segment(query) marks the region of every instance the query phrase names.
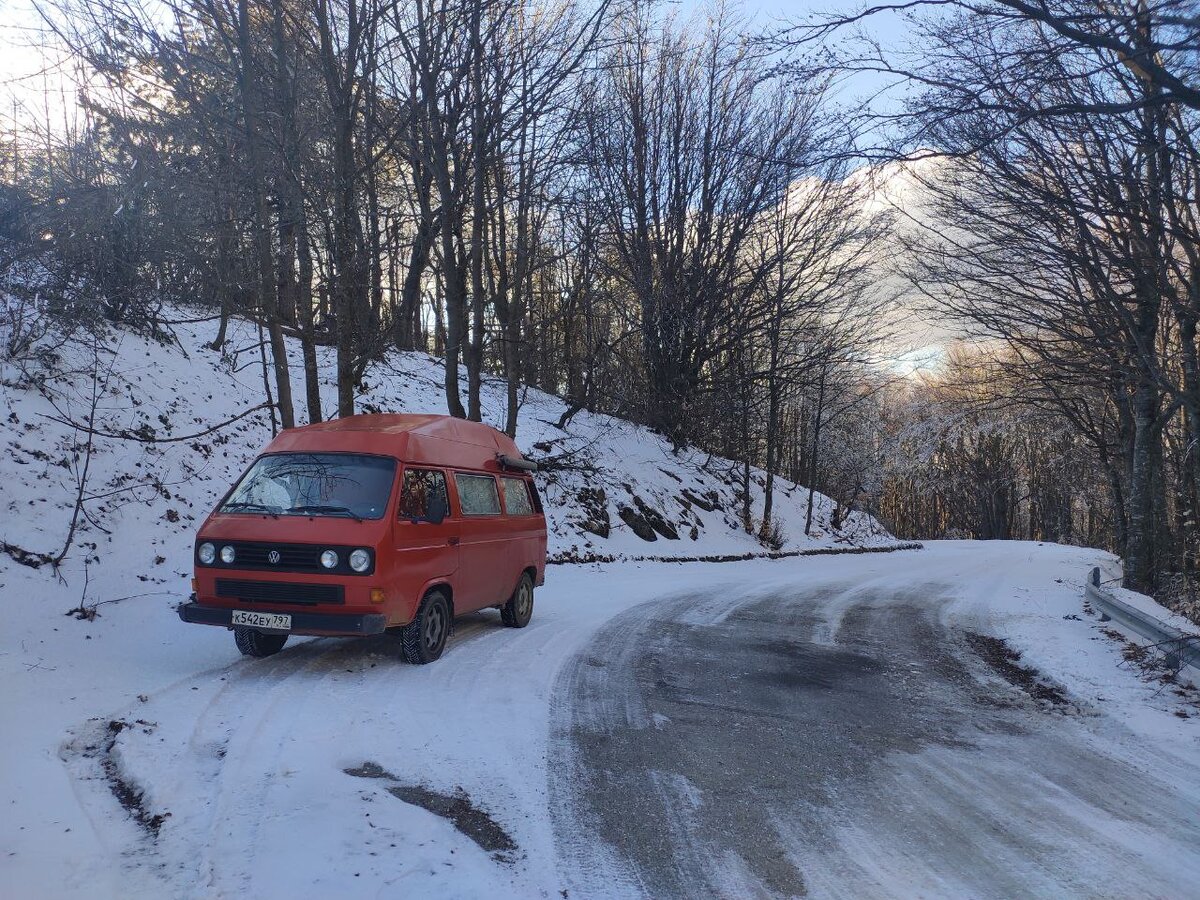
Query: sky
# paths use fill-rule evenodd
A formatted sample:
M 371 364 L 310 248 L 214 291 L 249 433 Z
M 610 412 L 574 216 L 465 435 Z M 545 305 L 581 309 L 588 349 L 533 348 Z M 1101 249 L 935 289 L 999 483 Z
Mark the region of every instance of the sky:
M 0 104 L 0 122 L 7 120 L 13 113 L 13 102 L 27 103 L 50 88 L 57 80 L 43 74 L 46 70 L 45 57 L 37 45 L 40 41 L 41 21 L 35 10 L 33 0 L 0 0 Z
M 37 48 L 41 23 L 35 5 L 39 0 L 0 0 L 0 117 L 11 114 L 13 96 L 27 101 L 44 93 L 47 83 L 42 53 Z M 860 8 L 860 0 L 741 0 L 740 5 L 752 23 L 764 28 L 798 23 L 811 16 L 834 12 L 847 12 Z M 895 16 L 873 18 L 870 27 L 873 35 L 887 45 L 903 38 L 904 27 Z M 664 6 L 676 8 L 683 16 L 700 11 L 710 0 L 664 0 Z M 874 85 L 860 78 L 855 82 L 856 90 L 866 90 Z

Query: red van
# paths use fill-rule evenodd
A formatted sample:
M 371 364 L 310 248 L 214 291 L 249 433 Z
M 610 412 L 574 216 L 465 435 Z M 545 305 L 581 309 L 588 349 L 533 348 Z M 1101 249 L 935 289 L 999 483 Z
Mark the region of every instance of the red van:
M 407 661 L 426 664 L 440 657 L 455 616 L 486 608 L 499 608 L 504 625 L 520 628 L 529 622 L 533 609 L 533 588 L 543 583 L 548 535 L 542 508 L 531 474 L 537 466 L 524 459 L 510 437 L 484 424 L 438 415 L 359 415 L 285 431 L 270 443 L 202 525 L 196 539 L 194 595 L 178 609 L 182 621 L 232 628 L 238 648 L 247 656 L 266 657 L 281 650 L 289 635 L 365 635 L 394 630 Z

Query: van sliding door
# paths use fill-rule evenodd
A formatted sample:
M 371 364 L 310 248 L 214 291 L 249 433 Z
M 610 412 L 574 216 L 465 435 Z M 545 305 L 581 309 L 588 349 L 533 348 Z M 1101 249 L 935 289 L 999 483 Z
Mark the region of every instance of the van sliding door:
M 462 515 L 461 524 L 461 563 L 458 580 L 459 589 L 463 594 L 463 605 L 455 604 L 456 613 L 502 604 L 516 587 L 507 577 L 507 561 L 513 550 L 506 521 L 502 516 L 496 479 L 491 474 L 454 472 L 454 482 Z
M 405 469 L 394 532 L 394 544 L 396 551 L 396 569 L 394 575 L 397 593 L 406 599 L 419 600 L 419 593 L 433 580 L 444 580 L 450 582 L 459 565 L 460 524 L 449 503 L 446 474 L 441 470 L 412 467 Z M 434 521 L 441 512 L 441 522 Z

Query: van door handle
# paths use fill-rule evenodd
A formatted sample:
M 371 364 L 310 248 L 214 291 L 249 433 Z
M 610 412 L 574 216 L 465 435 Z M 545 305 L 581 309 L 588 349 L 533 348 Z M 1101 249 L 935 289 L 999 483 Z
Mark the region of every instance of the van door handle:
M 460 542 L 460 537 L 454 536 L 456 537 L 449 537 L 447 543 L 452 546 L 458 546 Z

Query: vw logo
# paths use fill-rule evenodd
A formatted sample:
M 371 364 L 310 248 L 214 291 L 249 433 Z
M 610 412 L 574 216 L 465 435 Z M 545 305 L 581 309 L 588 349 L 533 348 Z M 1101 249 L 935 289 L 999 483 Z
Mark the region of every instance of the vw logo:
M 281 555 L 279 551 L 275 550 L 271 550 L 267 555 L 268 562 L 276 566 L 281 560 Z

